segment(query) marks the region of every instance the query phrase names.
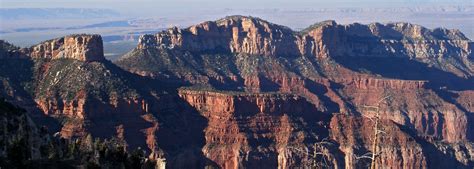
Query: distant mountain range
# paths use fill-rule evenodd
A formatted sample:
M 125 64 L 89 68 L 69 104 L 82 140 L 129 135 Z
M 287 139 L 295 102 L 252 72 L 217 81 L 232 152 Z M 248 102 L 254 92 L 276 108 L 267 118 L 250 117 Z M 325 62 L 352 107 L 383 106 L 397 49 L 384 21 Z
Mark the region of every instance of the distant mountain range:
M 96 8 L 98 9 L 86 8 L 0 8 L 0 19 L 10 20 L 17 19 L 68 19 L 89 18 L 87 19 L 94 18 L 101 18 L 121 16 L 118 12 L 110 9 L 104 9 Z

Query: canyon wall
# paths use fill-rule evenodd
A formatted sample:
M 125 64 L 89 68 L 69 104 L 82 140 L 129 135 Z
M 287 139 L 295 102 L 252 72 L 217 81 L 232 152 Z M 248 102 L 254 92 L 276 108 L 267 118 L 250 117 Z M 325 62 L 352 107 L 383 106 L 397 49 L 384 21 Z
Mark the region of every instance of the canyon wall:
M 205 156 L 222 168 L 291 168 L 309 166 L 323 166 L 337 168 L 363 168 L 370 164 L 370 160 L 365 157 L 370 155 L 374 138 L 374 119 L 369 119 L 370 115 L 364 117 L 341 114 L 329 114 L 321 112 L 303 98 L 295 95 L 288 95 L 265 93 L 254 94 L 207 91 L 202 91 L 183 89 L 178 93 L 182 98 L 201 113 L 208 121 L 207 125 L 204 130 L 205 144 L 202 149 Z M 464 142 L 454 143 L 431 143 L 420 141 L 433 139 L 417 135 L 412 135 L 415 129 L 407 128 L 392 120 L 384 114 L 379 123 L 379 130 L 384 131 L 379 138 L 380 143 L 378 147 L 380 154 L 377 163 L 378 167 L 387 166 L 394 168 L 431 168 L 470 165 L 470 157 L 473 153 L 473 144 Z M 440 158 L 445 158 L 445 161 L 435 161 Z M 314 152 L 318 153 L 315 158 Z
M 325 21 L 311 26 L 303 31 L 295 32 L 284 26 L 273 24 L 257 18 L 238 16 L 231 16 L 215 21 L 208 21 L 185 29 L 173 28 L 155 35 L 144 35 L 139 40 L 139 48 L 164 46 L 181 48 L 193 52 L 222 51 L 236 53 L 244 53 L 254 55 L 279 56 L 297 56 L 304 55 L 320 57 L 356 56 L 385 57 L 407 57 L 411 58 L 456 57 L 472 58 L 472 42 L 457 30 L 451 30 L 439 28 L 431 30 L 418 25 L 406 23 L 393 23 L 385 24 L 375 23 L 367 25 L 356 24 L 340 25 L 333 21 Z
M 184 29 L 172 28 L 154 35 L 142 35 L 137 47 L 114 64 L 104 59 L 101 38 L 97 35 L 73 35 L 44 42 L 29 48 L 14 48 L 4 45 L 0 51 L 9 56 L 2 56 L 2 67 L 0 88 L 5 89 L 1 93 L 10 99 L 29 103 L 45 119 L 60 122 L 59 133 L 64 138 L 84 137 L 89 134 L 95 137 L 125 140 L 130 148 L 141 147 L 153 159 L 166 159 L 170 168 L 199 168 L 210 167 L 233 168 L 299 168 L 325 166 L 332 168 L 364 168 L 371 162 L 362 156 L 371 152 L 375 114 L 366 107 L 375 106 L 381 97 L 392 96 L 380 105 L 380 121 L 384 134 L 380 139 L 380 155 L 377 162 L 379 166 L 389 166 L 393 168 L 473 168 L 472 142 L 474 138 L 473 92 L 472 42 L 457 30 L 427 29 L 420 26 L 406 23 L 340 25 L 333 21 L 321 22 L 299 32 L 254 17 L 232 16 L 215 21 L 206 22 Z M 8 73 L 18 55 L 25 58 L 23 69 L 11 69 L 23 74 Z
M 294 166 L 303 166 L 311 161 L 309 156 L 296 151 L 296 147 L 300 148 L 307 146 L 307 142 L 311 142 L 328 137 L 327 131 L 324 127 L 329 117 L 329 115 L 319 111 L 312 105 L 303 98 L 295 95 L 271 94 L 222 93 L 209 91 L 180 90 L 179 95 L 192 106 L 198 110 L 208 121 L 207 127 L 204 129 L 206 144 L 203 148 L 203 154 L 223 168 L 254 168 L 258 167 L 271 168 L 286 168 Z M 304 158 L 299 163 L 290 158 Z
M 52 59 L 67 58 L 74 59 L 82 61 L 98 61 L 105 60 L 104 56 L 102 39 L 100 35 L 70 35 L 64 37 L 43 42 L 37 45 L 31 47 L 28 52 L 32 58 L 45 58 Z
M 189 51 L 195 52 L 218 51 L 241 53 L 245 53 L 253 55 L 292 55 L 298 51 L 294 43 L 295 38 L 292 31 L 288 28 L 270 23 L 262 20 L 253 18 L 230 17 L 214 22 L 206 22 L 184 29 L 172 28 L 153 37 L 146 35 L 141 38 L 140 42 L 149 42 L 145 44 L 140 43 L 139 47 L 162 45 L 169 47 L 176 47 L 183 48 Z M 208 38 L 201 38 L 203 37 L 210 37 Z
M 320 44 L 320 48 L 327 49 L 331 57 L 345 57 L 349 56 L 358 57 L 389 57 L 428 58 L 451 57 L 472 58 L 472 42 L 457 30 L 451 30 L 438 28 L 431 30 L 418 25 L 407 23 L 393 23 L 385 24 L 375 23 L 367 25 L 358 24 L 358 23 L 347 25 L 339 25 L 334 22 L 324 22 L 309 30 L 306 36 L 311 37 L 316 40 L 316 44 Z

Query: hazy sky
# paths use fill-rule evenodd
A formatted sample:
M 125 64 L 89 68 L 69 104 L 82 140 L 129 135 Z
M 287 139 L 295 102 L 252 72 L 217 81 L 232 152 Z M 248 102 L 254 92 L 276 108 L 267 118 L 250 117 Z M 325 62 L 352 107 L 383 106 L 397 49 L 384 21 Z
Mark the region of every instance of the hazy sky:
M 372 8 L 376 7 L 385 8 L 428 6 L 440 6 L 451 5 L 460 6 L 469 5 L 471 10 L 474 5 L 474 0 L 0 0 L 0 8 L 103 8 L 114 9 L 123 15 L 112 19 L 124 19 L 151 18 L 158 19 L 156 23 L 152 22 L 148 24 L 160 24 L 155 27 L 164 28 L 172 25 L 185 26 L 195 24 L 202 21 L 217 19 L 227 15 L 250 15 L 263 18 L 272 22 L 285 25 L 296 29 L 300 29 L 312 24 L 323 20 L 332 19 L 336 20 L 340 23 L 346 24 L 356 22 L 364 23 L 377 22 L 392 22 L 397 21 L 410 22 L 424 25 L 431 28 L 438 27 L 457 28 L 470 35 L 471 38 L 474 37 L 474 33 L 472 21 L 472 11 L 467 11 L 467 14 L 460 18 L 456 15 L 444 14 L 435 15 L 427 17 L 423 15 L 415 15 L 419 17 L 412 17 L 408 16 L 403 13 L 386 13 L 382 14 L 362 13 L 355 15 L 351 13 L 318 13 L 304 12 L 312 9 L 325 8 L 347 8 L 351 7 L 362 8 Z M 9 24 L 12 28 L 23 27 L 54 27 L 51 21 L 35 20 L 35 22 L 18 20 Z M 91 19 L 91 21 L 83 21 L 89 24 L 99 22 Z M 83 24 L 85 23 L 72 20 L 73 24 Z M 48 38 L 59 36 L 55 34 L 53 35 L 47 34 Z M 59 25 L 64 26 L 63 20 L 59 20 Z M 32 34 L 40 38 L 39 33 L 33 32 Z M 2 25 L 2 20 L 0 20 L 0 28 Z
M 31 7 L 50 8 L 62 7 L 67 8 L 77 7 L 84 8 L 107 8 L 118 9 L 123 12 L 138 13 L 150 10 L 167 12 L 174 11 L 205 10 L 215 8 L 243 8 L 247 9 L 264 8 L 279 8 L 283 9 L 288 8 L 318 8 L 322 7 L 326 8 L 339 7 L 387 7 L 402 6 L 425 5 L 444 5 L 448 4 L 459 5 L 474 5 L 474 0 L 0 0 L 0 6 L 3 8 L 27 8 Z

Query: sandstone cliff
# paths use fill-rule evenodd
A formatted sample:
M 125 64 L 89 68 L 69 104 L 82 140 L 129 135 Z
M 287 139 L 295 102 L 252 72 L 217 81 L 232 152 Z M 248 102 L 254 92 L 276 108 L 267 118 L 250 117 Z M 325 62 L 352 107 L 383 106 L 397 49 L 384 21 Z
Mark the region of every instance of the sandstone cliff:
M 205 144 L 202 149 L 204 155 L 221 167 L 226 168 L 290 168 L 310 166 L 318 166 L 338 168 L 364 168 L 371 162 L 363 156 L 372 149 L 371 144 L 374 138 L 374 121 L 370 119 L 351 115 L 337 114 L 333 116 L 320 111 L 303 98 L 295 95 L 285 95 L 273 93 L 262 93 L 256 94 L 223 92 L 181 89 L 179 95 L 202 114 L 208 121 L 208 125 L 204 129 Z M 381 153 L 378 163 L 379 167 L 388 166 L 395 168 L 431 168 L 461 166 L 470 166 L 473 144 L 464 142 L 451 144 L 442 142 L 432 143 L 421 135 L 412 135 L 415 130 L 388 119 L 384 119 L 379 123 L 384 134 L 380 138 L 381 143 L 379 147 Z M 434 159 L 446 158 L 442 163 Z M 315 151 L 318 155 L 312 156 Z
M 435 166 L 471 166 L 468 150 L 473 138 L 471 124 L 473 120 L 472 107 L 467 99 L 471 97 L 474 71 L 472 59 L 472 42 L 459 31 L 440 28 L 428 29 L 421 26 L 407 23 L 375 23 L 367 25 L 357 24 L 341 25 L 332 20 L 315 24 L 299 32 L 254 17 L 233 16 L 214 21 L 206 22 L 183 29 L 173 28 L 154 35 L 144 35 L 136 48 L 116 62 L 120 67 L 142 76 L 165 81 L 172 81 L 182 85 L 194 85 L 191 91 L 180 91 L 180 96 L 199 111 L 209 122 L 205 130 L 206 145 L 203 149 L 204 155 L 222 167 L 228 168 L 249 167 L 263 167 L 245 161 L 242 157 L 251 157 L 253 153 L 264 154 L 258 157 L 270 166 L 291 167 L 312 162 L 295 150 L 283 150 L 281 145 L 290 144 L 326 152 L 324 157 L 333 166 L 344 167 L 362 167 L 369 162 L 353 157 L 370 151 L 370 119 L 374 116 L 363 107 L 376 104 L 378 99 L 387 95 L 393 96 L 380 109 L 382 121 L 393 139 L 384 139 L 384 156 L 378 164 L 398 168 L 431 168 Z M 295 116 L 288 115 L 292 112 L 321 112 L 321 117 L 316 118 L 324 124 L 332 123 L 319 132 L 326 132 L 335 145 L 318 148 L 296 140 L 284 142 L 275 138 L 294 138 L 274 130 L 275 126 L 292 129 L 290 133 L 295 133 L 293 125 L 301 126 Z M 255 150 L 248 139 L 259 135 L 247 133 L 266 133 L 253 130 L 253 124 L 264 124 L 265 131 L 274 131 L 264 135 L 277 145 Z M 295 105 L 283 110 L 287 102 L 296 105 L 310 103 L 310 107 L 300 110 Z M 303 138 L 313 138 L 314 144 L 324 138 L 312 136 L 309 132 L 303 132 Z M 296 95 L 299 101 L 284 99 L 280 95 Z M 438 163 L 435 159 L 455 156 L 445 163 Z M 332 116 L 333 112 L 345 115 L 334 115 L 331 120 L 324 120 L 324 115 Z M 239 107 L 253 107 L 256 109 L 240 111 Z M 264 110 L 281 113 L 266 115 Z M 401 149 L 397 148 L 397 144 L 407 144 Z M 258 145 L 265 145 L 265 141 L 258 140 Z
M 29 55 L 33 58 L 45 58 L 52 59 L 67 58 L 74 59 L 82 61 L 100 61 L 105 60 L 103 50 L 103 46 L 102 39 L 100 35 L 70 35 L 60 38 L 46 41 L 34 46 L 29 49 Z
M 212 22 L 206 22 L 184 29 L 179 29 L 175 27 L 154 36 L 145 35 L 140 38 L 140 44 L 138 48 L 163 46 L 168 47 L 176 47 L 195 52 L 218 51 L 223 51 L 239 53 L 244 53 L 256 55 L 292 55 L 298 50 L 295 48 L 291 48 L 295 40 L 293 33 L 290 29 L 283 26 L 273 24 L 257 18 L 234 16 Z
M 367 25 L 358 24 L 340 25 L 333 21 L 326 21 L 315 24 L 299 32 L 292 31 L 291 29 L 256 18 L 241 16 L 231 16 L 215 21 L 209 21 L 183 29 L 175 27 L 154 35 L 145 35 L 140 38 L 137 50 L 149 48 L 176 48 L 195 53 L 218 52 L 224 52 L 281 57 L 291 57 L 304 56 L 321 58 L 336 57 L 389 57 L 415 59 L 463 77 L 472 76 L 474 72 L 473 66 L 471 61 L 473 57 L 472 50 L 473 43 L 459 31 L 440 28 L 430 29 L 417 25 L 406 23 L 391 23 L 385 24 L 375 23 Z M 435 60 L 443 60 L 437 64 Z
M 145 35 L 140 38 L 138 48 L 159 47 L 159 46 L 176 47 L 195 52 L 216 51 L 221 50 L 236 53 L 245 53 L 254 55 L 297 56 L 303 54 L 322 57 L 329 56 L 326 52 L 334 52 L 329 55 L 333 57 L 346 55 L 371 56 L 387 57 L 393 55 L 401 57 L 423 58 L 430 57 L 452 56 L 471 57 L 472 42 L 459 31 L 440 28 L 431 30 L 421 26 L 408 23 L 391 23 L 385 24 L 375 23 L 367 25 L 356 24 L 344 25 L 339 25 L 334 21 L 326 21 L 315 24 L 299 32 L 295 32 L 284 26 L 273 24 L 258 18 L 239 16 L 231 16 L 215 21 L 209 21 L 183 29 L 174 27 L 155 35 Z M 382 51 L 392 55 L 380 55 Z M 335 48 L 337 44 L 345 47 Z
M 23 107 L 32 113 L 32 118 L 40 124 L 49 126 L 63 138 L 70 138 L 84 137 L 90 134 L 104 138 L 112 137 L 121 132 L 123 139 L 140 136 L 140 130 L 157 127 L 147 125 L 157 122 L 152 118 L 140 117 L 149 113 L 148 102 L 144 100 L 143 96 L 148 94 L 147 88 L 139 83 L 136 76 L 120 69 L 106 60 L 103 55 L 102 42 L 100 35 L 72 35 L 47 41 L 29 48 L 20 49 L 6 44 L 5 51 L 10 51 L 8 56 L 2 57 L 0 78 L 2 82 L 0 86 L 2 95 L 7 100 Z M 116 131 L 126 118 L 131 123 L 136 122 L 135 127 L 129 127 L 126 132 Z M 146 137 L 142 137 L 129 143 L 132 147 L 147 147 Z M 104 122 L 108 125 L 97 127 L 97 123 L 88 123 L 99 119 L 103 119 L 107 117 L 114 118 Z M 11 55 L 11 51 L 18 51 L 20 58 Z M 132 132 L 138 133 L 133 136 Z
M 376 105 L 379 99 L 388 95 L 393 96 L 380 106 L 380 121 L 386 134 L 380 138 L 380 155 L 376 164 L 393 168 L 473 168 L 473 143 L 474 139 L 473 84 L 472 42 L 457 30 L 429 29 L 406 23 L 340 25 L 333 21 L 320 22 L 300 32 L 253 17 L 232 16 L 215 21 L 205 22 L 185 29 L 173 28 L 154 35 L 142 35 L 137 47 L 114 64 L 103 59 L 101 40 L 97 35 L 70 36 L 49 41 L 27 49 L 5 47 L 8 57 L 2 57 L 0 87 L 2 96 L 34 110 L 39 120 L 60 122 L 55 130 L 64 138 L 85 137 L 90 134 L 95 137 L 120 139 L 127 142 L 128 148 L 140 147 L 153 159 L 166 159 L 166 166 L 173 168 L 199 168 L 210 167 L 233 168 L 296 168 L 300 167 L 363 168 L 371 161 L 360 157 L 370 152 L 373 139 L 373 112 L 368 111 L 365 106 Z M 13 53 L 25 54 L 17 60 Z M 19 76 L 11 72 L 23 72 Z
M 282 168 L 302 166 L 311 162 L 310 157 L 290 148 L 309 146 L 306 142 L 312 142 L 316 139 L 321 139 L 327 137 L 327 132 L 324 128 L 329 115 L 321 112 L 303 98 L 295 95 L 290 95 L 266 93 L 257 94 L 235 93 L 222 93 L 206 91 L 180 90 L 179 95 L 199 111 L 204 117 L 208 119 L 208 125 L 204 130 L 206 144 L 203 148 L 203 154 L 224 168 L 255 168 L 259 167 L 270 168 Z M 291 158 L 285 156 L 293 154 L 296 157 L 304 159 L 298 163 L 292 162 Z

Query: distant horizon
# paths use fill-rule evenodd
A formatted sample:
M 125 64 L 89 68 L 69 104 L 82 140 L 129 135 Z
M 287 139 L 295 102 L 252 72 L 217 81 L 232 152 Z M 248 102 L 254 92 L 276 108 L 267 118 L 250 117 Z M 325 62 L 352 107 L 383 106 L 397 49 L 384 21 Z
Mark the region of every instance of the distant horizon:
M 138 0 L 134 1 L 126 0 L 100 0 L 96 1 L 88 0 L 70 0 L 66 1 L 56 0 L 0 0 L 0 38 L 8 40 L 22 46 L 34 44 L 40 41 L 73 33 L 93 33 L 115 37 L 142 32 L 152 32 L 173 26 L 186 27 L 202 22 L 215 20 L 226 16 L 239 15 L 259 17 L 270 22 L 289 27 L 296 31 L 303 29 L 312 24 L 326 20 L 334 20 L 340 24 L 347 24 L 356 23 L 367 24 L 376 22 L 383 23 L 405 22 L 416 24 L 432 29 L 436 28 L 457 29 L 471 39 L 474 39 L 474 0 L 456 0 L 452 1 L 444 0 L 362 0 L 357 2 L 345 0 L 324 1 L 320 0 L 296 0 L 291 2 L 284 0 L 265 0 L 253 2 L 251 0 L 231 1 L 204 0 L 200 1 L 190 0 L 164 1 Z M 96 11 L 66 10 L 69 9 L 104 9 L 107 11 Z M 67 9 L 54 11 L 28 10 L 29 9 Z M 5 9 L 27 9 L 6 12 Z M 128 25 L 131 21 L 135 25 Z
M 184 13 L 184 11 L 199 12 L 205 12 L 217 10 L 233 10 L 237 11 L 268 10 L 280 10 L 284 11 L 301 10 L 307 10 L 330 9 L 385 9 L 408 8 L 418 8 L 445 7 L 469 7 L 474 9 L 474 4 L 462 5 L 464 4 L 424 4 L 422 5 L 417 5 L 395 6 L 365 6 L 367 7 L 359 6 L 319 6 L 311 7 L 313 6 L 299 7 L 262 7 L 260 8 L 256 7 L 250 8 L 236 7 L 232 8 L 228 7 L 224 8 L 210 9 L 209 7 L 201 8 L 192 8 L 192 7 L 176 9 L 172 8 L 165 8 L 168 10 L 158 11 L 151 9 L 145 9 L 138 11 L 134 11 L 124 10 L 120 8 L 106 7 L 94 6 L 96 7 L 76 7 L 72 6 L 58 7 L 5 7 L 2 5 L 0 5 L 0 9 L 99 9 L 110 10 L 118 13 L 125 17 L 146 17 L 161 16 L 166 17 L 180 15 L 180 16 L 191 15 L 188 13 Z
M 191 0 L 173 0 L 175 1 L 161 0 L 156 1 L 150 0 L 102 0 L 98 1 L 90 0 L 70 0 L 66 2 L 57 0 L 0 0 L 0 8 L 100 8 L 117 10 L 124 14 L 130 15 L 132 14 L 141 15 L 149 13 L 157 14 L 187 12 L 187 13 L 195 11 L 219 9 L 224 9 L 228 8 L 233 9 L 305 9 L 328 8 L 392 8 L 396 7 L 437 6 L 451 5 L 455 6 L 474 5 L 474 0 L 388 0 L 361 0 L 356 2 L 347 0 L 317 1 L 313 0 L 296 0 L 292 1 L 280 0 L 262 0 L 258 1 L 246 0 L 237 1 L 225 0 L 203 0 L 199 1 Z

